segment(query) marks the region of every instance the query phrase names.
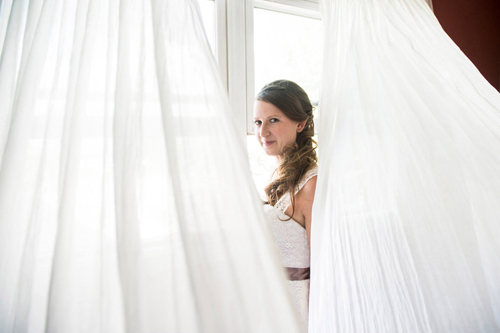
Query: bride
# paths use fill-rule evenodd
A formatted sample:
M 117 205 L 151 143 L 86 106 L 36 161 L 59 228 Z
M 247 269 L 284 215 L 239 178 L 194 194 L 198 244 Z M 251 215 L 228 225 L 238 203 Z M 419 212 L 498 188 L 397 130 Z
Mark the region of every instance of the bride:
M 287 80 L 278 80 L 264 86 L 257 96 L 254 111 L 255 134 L 257 139 L 267 155 L 276 157 L 278 165 L 270 182 L 265 189 L 266 201 L 265 206 L 265 214 L 278 247 L 282 263 L 287 271 L 293 301 L 305 327 L 307 326 L 308 310 L 311 215 L 317 176 L 317 166 L 316 143 L 313 139 L 314 134 L 313 107 L 305 91 L 295 83 Z

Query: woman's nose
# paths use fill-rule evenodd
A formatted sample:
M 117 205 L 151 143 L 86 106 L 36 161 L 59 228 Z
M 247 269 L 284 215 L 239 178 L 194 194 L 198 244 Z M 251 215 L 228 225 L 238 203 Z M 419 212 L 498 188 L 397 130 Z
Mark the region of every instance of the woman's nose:
M 262 124 L 260 127 L 259 132 L 260 132 L 260 136 L 263 137 L 268 136 L 270 133 L 268 129 L 268 126 L 266 124 Z

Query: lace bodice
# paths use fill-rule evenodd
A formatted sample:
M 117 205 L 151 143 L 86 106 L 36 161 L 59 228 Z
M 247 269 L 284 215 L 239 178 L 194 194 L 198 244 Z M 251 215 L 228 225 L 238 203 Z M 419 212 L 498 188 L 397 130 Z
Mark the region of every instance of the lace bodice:
M 304 269 L 310 267 L 310 249 L 306 230 L 299 223 L 292 219 L 288 220 L 289 217 L 284 213 L 292 201 L 288 192 L 280 198 L 274 207 L 268 204 L 264 205 L 264 212 L 279 251 L 283 267 Z M 291 295 L 297 311 L 302 319 L 304 327 L 304 332 L 306 332 L 308 313 L 309 279 L 306 280 L 288 281 L 290 287 Z M 317 175 L 317 167 L 314 167 L 305 174 L 295 190 L 297 194 L 307 182 L 313 177 Z
M 299 223 L 292 219 L 288 220 L 289 217 L 284 213 L 291 202 L 289 193 L 285 193 L 280 199 L 275 206 L 265 205 L 264 208 L 265 214 L 280 253 L 283 267 L 309 268 L 309 244 L 306 231 Z M 317 175 L 317 167 L 314 167 L 305 174 L 295 190 L 295 194 L 313 177 Z

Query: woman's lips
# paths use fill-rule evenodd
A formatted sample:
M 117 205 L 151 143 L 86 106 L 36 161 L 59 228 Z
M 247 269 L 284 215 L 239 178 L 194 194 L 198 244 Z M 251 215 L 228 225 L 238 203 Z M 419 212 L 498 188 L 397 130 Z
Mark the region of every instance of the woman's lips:
M 264 144 L 263 145 L 267 147 L 268 146 L 272 145 L 272 144 L 276 142 L 274 141 L 266 141 L 262 143 Z

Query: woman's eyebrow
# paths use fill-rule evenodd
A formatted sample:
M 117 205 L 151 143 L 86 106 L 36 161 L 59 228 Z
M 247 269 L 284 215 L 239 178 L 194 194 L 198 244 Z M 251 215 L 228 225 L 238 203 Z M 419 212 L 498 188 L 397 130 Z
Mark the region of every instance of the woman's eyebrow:
M 273 118 L 280 118 L 280 115 L 271 115 L 267 117 L 265 117 L 266 119 Z M 257 120 L 262 119 L 261 117 L 253 117 L 253 120 Z

